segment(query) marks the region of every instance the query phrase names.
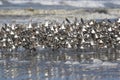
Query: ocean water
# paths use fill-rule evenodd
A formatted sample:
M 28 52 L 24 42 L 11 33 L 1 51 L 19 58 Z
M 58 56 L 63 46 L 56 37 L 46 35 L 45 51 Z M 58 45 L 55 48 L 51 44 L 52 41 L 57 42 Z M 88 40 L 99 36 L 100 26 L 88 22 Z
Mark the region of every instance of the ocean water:
M 107 8 L 113 8 L 111 9 L 115 8 L 119 9 L 120 7 L 120 1 L 118 0 L 0 0 L 0 10 L 6 10 L 7 12 L 7 9 L 9 14 L 10 12 L 10 14 L 6 15 L 3 14 L 3 12 L 0 16 L 0 23 L 6 23 L 6 22 L 10 23 L 14 21 L 19 22 L 27 22 L 31 21 L 31 19 L 34 21 L 43 21 L 49 18 L 51 18 L 51 20 L 55 20 L 56 18 L 60 21 L 61 20 L 63 21 L 65 17 L 70 17 L 70 18 L 74 16 L 80 18 L 83 16 L 86 16 L 82 18 L 89 19 L 106 19 L 104 18 L 114 19 L 119 17 L 119 13 L 117 13 L 117 9 L 115 12 L 109 10 L 108 13 L 108 14 L 94 12 L 95 7 L 97 9 L 101 8 L 105 8 L 107 11 Z M 11 10 L 16 10 L 14 9 L 20 10 L 18 9 L 26 10 L 31 9 L 48 10 L 66 10 L 67 13 L 67 10 L 72 10 L 83 9 L 88 10 L 88 12 L 84 14 L 85 10 L 82 14 L 75 13 L 76 11 L 72 13 L 72 11 L 70 12 L 66 15 L 60 15 L 60 16 L 56 14 L 55 15 L 53 14 L 49 15 L 51 14 L 43 15 L 45 14 L 41 15 L 40 13 L 38 17 L 38 15 L 34 15 L 34 16 L 30 14 L 29 14 L 29 10 L 28 13 L 27 11 L 28 15 L 25 15 L 24 11 L 22 14 L 20 11 L 20 14 L 16 14 L 14 13 L 18 13 L 16 12 L 12 12 L 15 14 L 16 15 L 11 15 L 11 13 L 10 9 Z M 94 13 L 92 13 L 90 18 L 89 14 L 89 10 L 91 14 L 92 10 L 93 12 Z M 1 13 L 3 11 L 0 12 Z
M 85 8 L 120 8 L 120 1 L 118 0 L 0 0 L 0 9 L 11 9 L 11 8 L 15 9 L 18 8 L 16 9 L 21 8 L 29 8 L 31 7 L 35 9 L 70 9 Z

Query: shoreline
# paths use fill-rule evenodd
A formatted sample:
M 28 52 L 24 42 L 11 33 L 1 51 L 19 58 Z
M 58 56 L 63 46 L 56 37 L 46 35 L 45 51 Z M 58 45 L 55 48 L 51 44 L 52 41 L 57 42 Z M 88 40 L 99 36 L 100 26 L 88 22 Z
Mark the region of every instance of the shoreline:
M 69 18 L 72 22 L 75 18 L 76 17 L 79 21 L 82 17 L 85 20 L 98 20 L 109 19 L 113 20 L 119 18 L 120 16 L 119 17 L 120 11 L 120 9 L 99 8 L 98 10 L 98 8 L 88 9 L 89 8 L 85 9 L 84 8 L 80 9 L 68 10 L 63 9 L 53 10 L 36 9 L 34 9 L 30 8 L 28 9 L 7 9 L 3 10 L 5 9 L 0 9 L 0 24 L 3 23 L 10 23 L 14 22 L 19 23 L 27 23 L 31 21 L 36 22 L 43 22 L 47 20 L 55 21 L 60 22 L 62 22 L 66 19 L 64 18 Z

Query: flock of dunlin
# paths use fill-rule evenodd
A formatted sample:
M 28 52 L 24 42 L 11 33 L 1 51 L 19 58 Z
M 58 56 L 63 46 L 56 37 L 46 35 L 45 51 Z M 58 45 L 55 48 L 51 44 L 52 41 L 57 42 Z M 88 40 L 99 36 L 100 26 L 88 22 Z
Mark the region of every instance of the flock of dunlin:
M 3 50 L 11 51 L 16 50 L 21 47 L 29 50 L 33 49 L 34 50 L 37 48 L 35 47 L 45 48 L 58 49 L 62 48 L 67 49 L 77 49 L 96 48 L 116 48 L 116 46 L 119 46 L 120 42 L 120 19 L 116 19 L 115 21 L 111 21 L 107 19 L 105 20 L 97 21 L 93 20 L 85 21 L 81 18 L 81 20 L 78 20 L 76 17 L 74 21 L 70 21 L 67 17 L 62 23 L 60 23 L 56 21 L 46 21 L 43 23 L 32 23 L 32 22 L 28 24 L 5 24 L 1 26 L 0 35 L 0 49 Z

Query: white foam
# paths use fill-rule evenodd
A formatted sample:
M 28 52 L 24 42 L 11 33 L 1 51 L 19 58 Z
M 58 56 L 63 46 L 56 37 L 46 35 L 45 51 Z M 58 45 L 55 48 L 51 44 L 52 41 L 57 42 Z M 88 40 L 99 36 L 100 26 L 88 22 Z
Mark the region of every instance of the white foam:
M 118 63 L 114 63 L 108 62 L 104 62 L 103 61 L 102 66 L 113 67 L 117 67 L 118 65 Z
M 0 0 L 0 5 L 4 5 L 3 4 Z
M 66 61 L 65 64 L 70 65 L 79 65 L 81 64 L 77 61 Z
M 80 1 L 64 1 L 63 3 L 66 5 L 77 7 L 104 7 L 103 3 L 105 2 L 101 1 L 93 1 L 84 0 Z M 71 3 L 72 3 L 72 4 L 71 5 Z
M 96 64 L 102 64 L 103 62 L 101 60 L 97 59 L 93 59 L 93 63 Z
M 7 1 L 13 4 L 18 4 L 29 3 L 31 1 L 29 0 L 9 0 Z
M 86 66 L 85 65 L 85 69 L 96 69 L 97 68 L 98 69 L 102 67 L 103 68 L 107 67 L 112 68 L 116 68 L 119 64 L 118 63 L 106 62 L 108 61 L 104 62 L 98 59 L 92 59 L 93 61 L 93 63 Z
M 93 63 L 86 66 L 85 68 L 88 69 L 93 69 L 100 68 L 103 62 L 101 60 L 97 59 L 91 58 Z
M 66 61 L 65 64 L 70 65 L 73 63 L 70 61 Z
M 13 4 L 20 4 L 31 3 L 35 3 L 45 5 L 59 5 L 59 1 L 57 0 L 9 0 L 7 1 Z
M 120 61 L 120 58 L 118 58 L 117 61 Z
M 81 64 L 77 61 L 72 62 L 73 65 L 77 65 Z
M 90 7 L 88 8 L 93 7 L 94 8 L 95 7 L 99 8 L 100 7 L 105 7 L 105 4 L 107 4 L 111 6 L 112 6 L 111 3 L 118 5 L 120 5 L 120 1 L 118 0 L 103 0 L 105 1 L 101 0 L 74 0 L 76 1 L 72 0 L 6 0 L 9 2 L 13 4 L 17 4 L 30 3 L 35 3 L 45 5 L 67 5 L 75 7 L 85 7 L 83 8 Z M 1 5 L 4 3 L 0 2 L 0 6 Z M 113 6 L 114 8 L 114 5 Z
M 53 1 L 51 0 L 50 1 L 48 0 L 49 1 L 46 0 L 39 2 L 43 5 L 60 5 L 59 2 L 58 2 L 54 0 Z M 36 3 L 35 0 L 34 3 Z

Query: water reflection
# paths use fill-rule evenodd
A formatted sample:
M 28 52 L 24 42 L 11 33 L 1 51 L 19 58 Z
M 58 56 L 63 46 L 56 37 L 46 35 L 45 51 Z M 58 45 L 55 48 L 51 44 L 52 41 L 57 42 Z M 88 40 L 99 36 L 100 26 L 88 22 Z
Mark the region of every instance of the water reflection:
M 99 65 L 98 63 L 96 64 L 100 66 L 94 66 L 96 65 L 92 63 L 91 64 L 89 60 L 86 64 L 86 62 L 83 63 L 78 57 L 76 58 L 75 59 L 76 55 L 67 55 L 67 57 L 65 60 L 62 55 L 62 57 L 55 54 L 54 55 L 42 54 L 38 54 L 37 56 L 30 58 L 32 59 L 26 60 L 18 60 L 12 61 L 14 60 L 5 59 L 0 61 L 0 80 L 109 80 L 107 79 L 114 80 L 119 80 L 120 78 L 120 66 L 118 62 L 118 65 L 113 67 L 109 66 L 105 66 L 100 63 Z

